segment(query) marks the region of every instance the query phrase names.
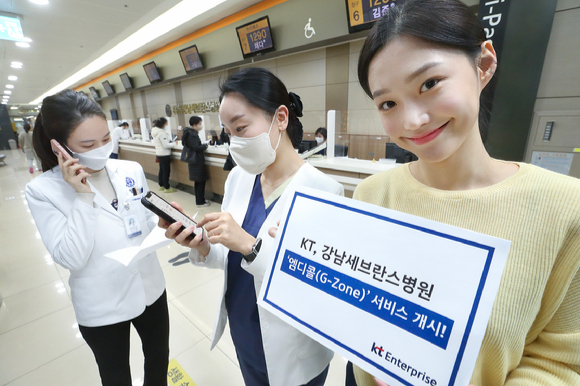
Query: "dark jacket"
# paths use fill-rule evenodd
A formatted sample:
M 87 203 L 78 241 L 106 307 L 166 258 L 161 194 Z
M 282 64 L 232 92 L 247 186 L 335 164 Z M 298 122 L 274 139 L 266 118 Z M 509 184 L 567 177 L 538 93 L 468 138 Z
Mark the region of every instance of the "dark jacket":
M 206 181 L 208 177 L 207 171 L 205 165 L 205 159 L 204 152 L 207 148 L 207 146 L 201 143 L 198 132 L 189 127 L 185 127 L 182 139 L 183 147 L 184 147 L 183 151 L 187 151 L 190 153 L 195 153 L 195 157 L 191 157 L 188 164 L 189 174 L 189 181 Z

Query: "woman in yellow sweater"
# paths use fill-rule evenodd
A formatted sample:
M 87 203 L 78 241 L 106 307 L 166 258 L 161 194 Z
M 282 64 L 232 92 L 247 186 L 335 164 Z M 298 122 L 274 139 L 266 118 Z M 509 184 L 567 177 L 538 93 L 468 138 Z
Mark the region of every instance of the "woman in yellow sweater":
M 376 24 L 369 34 L 359 57 L 358 72 L 360 85 L 376 104 L 385 132 L 397 145 L 416 154 L 419 160 L 371 177 L 359 184 L 354 195 L 356 199 L 512 241 L 511 249 L 471 382 L 474 386 L 539 386 L 580 385 L 580 181 L 526 164 L 496 160 L 490 157 L 483 145 L 484 131 L 480 132 L 479 105 L 481 92 L 491 79 L 496 69 L 496 55 L 474 13 L 458 0 L 409 0 L 390 8 L 388 14 Z M 384 384 L 355 367 L 358 386 Z

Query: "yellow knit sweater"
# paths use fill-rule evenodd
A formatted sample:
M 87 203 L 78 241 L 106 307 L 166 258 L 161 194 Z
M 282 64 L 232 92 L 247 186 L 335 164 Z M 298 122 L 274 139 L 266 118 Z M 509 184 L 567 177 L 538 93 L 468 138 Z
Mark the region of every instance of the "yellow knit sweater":
M 486 188 L 464 191 L 443 191 L 425 186 L 414 178 L 406 165 L 367 178 L 357 188 L 354 194 L 355 199 L 512 241 L 504 273 L 471 381 L 475 386 L 569 386 L 580 385 L 580 180 L 558 174 L 527 164 L 519 164 L 520 168 L 516 174 L 500 183 Z M 377 385 L 370 376 L 355 366 L 355 375 L 359 386 Z

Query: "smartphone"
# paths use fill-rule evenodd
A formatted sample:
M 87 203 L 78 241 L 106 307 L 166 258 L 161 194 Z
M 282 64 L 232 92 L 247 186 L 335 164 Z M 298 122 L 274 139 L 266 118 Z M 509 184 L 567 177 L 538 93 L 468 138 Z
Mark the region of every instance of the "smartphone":
M 152 191 L 149 191 L 141 200 L 143 205 L 161 218 L 171 224 L 179 221 L 183 224 L 180 229 L 181 231 L 192 226 L 196 227 L 197 223 L 182 212 L 172 206 L 172 205 Z M 204 231 L 203 228 L 194 228 L 193 233 L 186 239 L 191 239 L 201 233 L 203 238 Z
M 59 153 L 62 156 L 65 161 L 68 160 L 72 159 L 72 158 L 68 152 L 54 139 L 53 139 L 49 142 L 51 142 L 51 147 L 54 154 L 58 157 Z
M 59 153 L 62 156 L 64 161 L 72 159 L 71 155 L 54 139 L 53 139 L 49 142 L 51 142 L 51 147 L 54 154 L 58 157 Z M 84 172 L 84 169 L 79 169 L 76 173 L 77 175 L 82 172 Z M 82 183 L 86 183 L 86 179 L 83 179 Z

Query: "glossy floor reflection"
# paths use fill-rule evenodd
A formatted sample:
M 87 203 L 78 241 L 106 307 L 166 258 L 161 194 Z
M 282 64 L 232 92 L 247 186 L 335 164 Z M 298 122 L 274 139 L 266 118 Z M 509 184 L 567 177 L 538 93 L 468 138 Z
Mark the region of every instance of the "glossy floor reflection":
M 71 303 L 68 282 L 69 272 L 53 262 L 41 241 L 24 196 L 25 185 L 40 173 L 30 174 L 23 153 L 16 150 L 0 151 L 6 155 L 6 166 L 0 164 L 0 300 L 0 377 L 0 385 L 32 385 L 55 386 L 68 385 L 99 386 L 100 380 L 93 355 L 79 333 Z M 229 332 L 225 333 L 216 349 L 209 351 L 211 335 L 224 272 L 195 267 L 190 264 L 172 265 L 170 261 L 185 252 L 184 248 L 174 243 L 158 251 L 158 257 L 166 278 L 171 327 L 170 344 L 170 358 L 176 358 L 198 386 L 244 385 Z M 199 211 L 198 217 L 220 209 L 219 205 L 212 202 L 210 207 L 197 209 L 193 195 L 183 192 L 165 195 L 167 200 L 180 202 L 186 212 L 193 214 Z M 134 385 L 142 385 L 143 361 L 139 338 L 134 330 L 131 337 L 131 362 Z M 335 355 L 326 384 L 334 386 L 344 385 L 345 363 L 343 358 Z M 157 192 L 157 182 L 149 180 L 149 187 Z

